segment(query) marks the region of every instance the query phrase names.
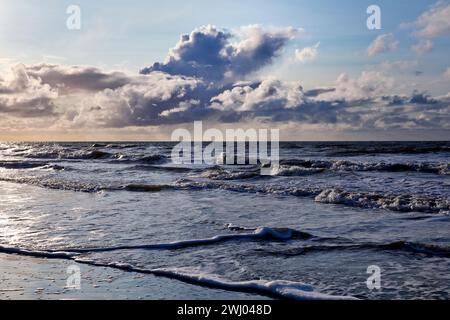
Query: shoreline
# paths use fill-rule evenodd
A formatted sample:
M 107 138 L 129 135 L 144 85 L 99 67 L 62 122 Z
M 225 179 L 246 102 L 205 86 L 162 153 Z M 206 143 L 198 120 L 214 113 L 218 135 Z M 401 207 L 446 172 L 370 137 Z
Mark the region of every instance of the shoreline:
M 91 266 L 68 260 L 30 257 L 11 254 L 0 253 L 0 300 L 27 300 L 31 299 L 46 300 L 115 300 L 119 299 L 144 300 L 174 300 L 197 299 L 206 300 L 210 299 L 237 300 L 270 299 L 267 297 L 249 293 L 233 292 L 188 284 L 177 280 L 132 272 L 123 271 L 106 267 Z M 67 288 L 67 279 L 70 275 L 68 271 L 68 266 L 76 266 L 80 268 L 81 278 L 80 289 Z

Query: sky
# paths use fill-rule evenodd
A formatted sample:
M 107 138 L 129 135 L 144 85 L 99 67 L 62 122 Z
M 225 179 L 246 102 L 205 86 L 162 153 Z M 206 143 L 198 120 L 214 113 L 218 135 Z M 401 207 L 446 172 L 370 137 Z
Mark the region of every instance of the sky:
M 169 140 L 175 128 L 190 128 L 197 119 L 212 128 L 280 128 L 282 140 L 450 140 L 450 2 L 423 0 L 380 0 L 252 1 L 117 1 L 63 1 L 59 0 L 25 1 L 0 0 L 0 140 Z M 369 29 L 366 22 L 370 15 L 366 11 L 371 4 L 380 7 L 380 29 Z M 75 4 L 80 10 L 80 28 L 69 29 L 66 22 L 74 16 L 66 10 Z

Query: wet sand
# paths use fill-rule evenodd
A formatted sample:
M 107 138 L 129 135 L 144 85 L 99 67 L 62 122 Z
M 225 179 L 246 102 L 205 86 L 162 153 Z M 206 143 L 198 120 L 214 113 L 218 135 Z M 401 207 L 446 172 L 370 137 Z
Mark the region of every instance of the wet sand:
M 11 254 L 0 254 L 0 300 L 17 299 L 103 299 L 107 300 L 118 299 L 268 299 L 265 297 L 251 294 L 211 289 L 184 283 L 176 280 L 130 272 L 126 272 L 109 268 L 99 267 L 94 267 L 69 261 L 56 259 L 46 259 L 20 256 Z M 68 267 L 73 265 L 80 268 L 81 276 L 80 289 L 67 288 Z

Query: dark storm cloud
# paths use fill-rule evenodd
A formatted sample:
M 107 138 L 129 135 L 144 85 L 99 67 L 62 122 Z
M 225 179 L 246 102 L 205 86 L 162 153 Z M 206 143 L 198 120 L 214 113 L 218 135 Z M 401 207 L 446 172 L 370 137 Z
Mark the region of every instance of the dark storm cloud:
M 25 70 L 29 76 L 41 79 L 42 83 L 47 84 L 53 87 L 57 87 L 61 90 L 68 90 L 72 91 L 76 90 L 97 91 L 107 89 L 116 89 L 130 82 L 131 79 L 123 73 L 117 72 L 107 73 L 93 67 L 73 66 L 66 66 L 43 64 L 27 66 Z

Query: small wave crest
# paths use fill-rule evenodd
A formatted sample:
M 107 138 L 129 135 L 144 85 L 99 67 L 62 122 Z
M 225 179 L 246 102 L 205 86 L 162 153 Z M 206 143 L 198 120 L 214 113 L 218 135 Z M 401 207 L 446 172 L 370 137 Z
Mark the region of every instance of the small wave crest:
M 217 166 L 203 171 L 198 177 L 214 180 L 238 180 L 249 179 L 260 176 L 260 169 L 253 167 L 248 169 L 236 170 L 227 170 L 221 167 Z
M 280 162 L 280 168 L 279 172 L 275 172 L 275 175 L 301 175 L 319 173 L 326 171 L 324 170 L 335 171 L 374 171 L 397 172 L 409 172 L 430 173 L 442 175 L 446 175 L 450 174 L 450 163 L 438 162 L 434 163 L 424 162 L 404 162 L 406 163 L 380 161 L 370 162 L 359 162 L 347 160 L 322 160 L 300 159 L 285 159 Z
M 335 204 L 341 204 L 349 206 L 367 208 L 376 208 L 385 209 L 402 212 L 414 212 L 435 213 L 448 212 L 450 209 L 450 200 L 443 198 L 431 198 L 421 197 L 414 195 L 396 195 L 345 191 L 332 188 L 321 191 L 315 198 L 316 202 Z
M 63 190 L 79 192 L 93 193 L 106 190 L 113 190 L 114 188 L 103 186 L 96 184 L 88 182 L 84 182 L 65 180 L 61 180 L 49 178 L 29 177 L 0 177 L 0 181 L 22 184 L 30 185 L 48 189 L 57 190 Z
M 111 161 L 114 163 L 123 163 L 142 164 L 158 164 L 163 163 L 169 161 L 169 157 L 167 155 L 159 154 L 154 154 L 150 155 L 146 155 L 132 156 L 123 155 Z
M 441 245 L 420 243 L 405 241 L 395 241 L 397 242 L 385 243 L 373 243 L 351 244 L 341 244 L 319 245 L 308 245 L 273 251 L 264 250 L 264 254 L 287 256 L 296 256 L 316 252 L 340 251 L 351 250 L 368 250 L 397 251 L 416 254 L 420 254 L 432 257 L 441 257 L 450 258 L 450 247 Z
M 42 167 L 49 165 L 46 163 L 41 162 L 21 161 L 0 161 L 0 168 L 9 169 L 30 169 Z
M 60 251 L 49 251 L 31 250 L 5 246 L 0 245 L 0 253 L 13 254 L 43 258 L 51 258 L 66 259 L 70 259 L 77 255 L 76 253 L 71 253 Z
M 311 234 L 304 232 L 288 228 L 281 228 L 259 227 L 253 230 L 253 232 L 236 234 L 232 234 L 218 235 L 210 238 L 185 240 L 178 241 L 167 243 L 140 245 L 128 245 L 111 247 L 89 248 L 72 249 L 68 248 L 61 250 L 56 250 L 59 252 L 82 253 L 105 252 L 125 250 L 171 250 L 197 246 L 208 245 L 230 241 L 245 240 L 262 240 L 275 241 L 298 240 L 304 240 L 313 237 Z

